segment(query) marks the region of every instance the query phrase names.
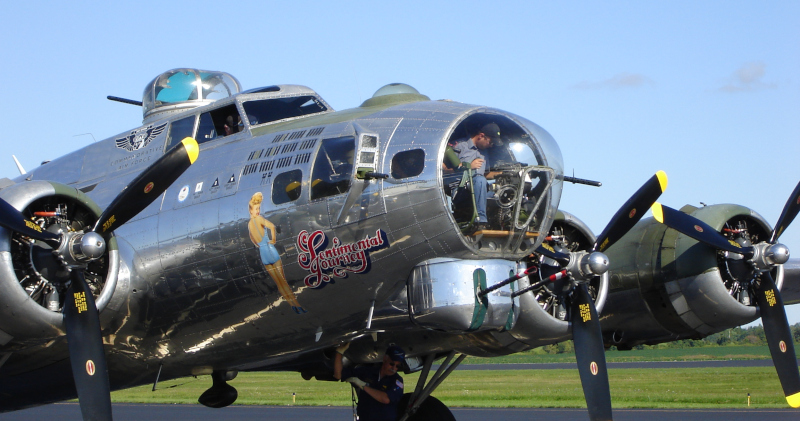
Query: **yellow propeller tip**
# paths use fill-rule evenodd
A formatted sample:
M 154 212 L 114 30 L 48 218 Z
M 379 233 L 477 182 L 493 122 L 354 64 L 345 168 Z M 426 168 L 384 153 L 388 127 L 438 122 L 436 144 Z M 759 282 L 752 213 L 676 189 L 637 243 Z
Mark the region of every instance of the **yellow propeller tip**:
M 183 144 L 186 151 L 191 165 L 195 162 L 199 154 L 199 146 L 196 140 L 190 137 L 187 137 L 182 140 L 182 144 Z
M 656 202 L 651 206 L 651 210 L 653 214 L 654 219 L 656 219 L 659 223 L 663 223 L 664 219 L 663 214 L 663 209 L 661 204 L 657 202 Z
M 663 193 L 666 189 L 668 184 L 668 180 L 667 175 L 664 171 L 660 170 L 656 173 L 661 189 Z
M 800 407 L 800 392 L 799 392 L 792 395 L 786 397 L 788 403 L 791 407 L 796 408 Z

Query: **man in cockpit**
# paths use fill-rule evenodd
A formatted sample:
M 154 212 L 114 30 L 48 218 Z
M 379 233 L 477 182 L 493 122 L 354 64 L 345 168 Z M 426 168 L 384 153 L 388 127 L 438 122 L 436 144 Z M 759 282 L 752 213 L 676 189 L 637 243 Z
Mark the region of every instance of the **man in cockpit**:
M 233 115 L 229 115 L 226 119 L 224 126 L 225 136 L 237 133 L 242 130 L 243 126 L 242 122 L 241 117 L 237 115 L 235 119 Z
M 486 156 L 481 152 L 493 147 L 502 145 L 499 126 L 492 122 L 484 125 L 471 137 L 457 140 L 452 147 L 462 165 L 472 169 L 472 178 L 477 216 L 474 227 L 476 232 L 487 228 L 488 220 L 486 211 L 487 207 L 488 185 L 487 179 L 493 179 L 497 172 L 487 172 Z

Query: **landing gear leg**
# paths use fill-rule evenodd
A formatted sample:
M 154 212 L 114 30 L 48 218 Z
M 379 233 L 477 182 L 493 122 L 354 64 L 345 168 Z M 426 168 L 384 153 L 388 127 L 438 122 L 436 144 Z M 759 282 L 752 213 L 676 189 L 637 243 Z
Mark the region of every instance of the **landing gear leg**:
M 454 362 L 450 364 L 456 353 L 454 351 L 450 353 L 434 375 L 426 385 L 427 378 L 435 358 L 433 354 L 427 356 L 414 393 L 404 395 L 398 408 L 405 409 L 405 412 L 397 421 L 455 421 L 455 419 L 447 407 L 441 401 L 429 395 L 452 373 L 467 355 L 462 354 L 458 356 Z

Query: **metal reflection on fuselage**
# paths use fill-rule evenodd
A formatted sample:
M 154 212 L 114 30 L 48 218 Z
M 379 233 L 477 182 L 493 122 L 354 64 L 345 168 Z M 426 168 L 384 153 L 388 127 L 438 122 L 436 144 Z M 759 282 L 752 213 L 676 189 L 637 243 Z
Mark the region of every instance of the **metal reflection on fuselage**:
M 111 373 L 113 387 L 130 386 L 130 378 L 152 380 L 141 374 L 164 364 L 163 378 L 189 375 L 194 366 L 232 367 L 258 363 L 260 367 L 278 367 L 311 351 L 326 348 L 346 338 L 365 333 L 369 310 L 374 304 L 376 315 L 389 307 L 405 331 L 439 328 L 421 321 L 456 308 L 432 307 L 411 317 L 411 309 L 392 307 L 391 299 L 405 292 L 415 267 L 441 259 L 451 259 L 471 275 L 461 292 L 473 294 L 473 274 L 482 272 L 488 285 L 504 279 L 538 245 L 552 222 L 560 197 L 563 166 L 557 145 L 547 132 L 523 118 L 499 110 L 458 103 L 388 95 L 354 109 L 335 112 L 310 89 L 298 86 L 281 86 L 235 94 L 208 105 L 149 115 L 147 124 L 95 144 L 32 171 L 26 177 L 59 181 L 80 189 L 103 209 L 127 182 L 148 165 L 140 157 L 155 157 L 171 144 L 176 132 L 189 128 L 200 144 L 199 160 L 152 205 L 115 232 L 123 251 L 124 282 L 118 283 L 110 307 L 101 314 L 106 331 L 114 332 L 120 352 L 108 353 L 109 366 L 123 367 Z M 506 202 L 489 207 L 504 210 L 500 237 L 478 239 L 459 229 L 446 188 L 442 164 L 448 142 L 464 136 L 475 122 L 490 120 L 501 126 L 508 144 L 491 157 L 510 174 L 501 195 Z M 515 319 L 514 304 L 505 290 L 492 295 L 481 325 L 453 330 L 461 332 L 511 328 Z M 295 113 L 268 115 L 272 104 L 284 111 L 299 106 Z M 414 286 L 433 287 L 432 278 Z M 522 213 L 523 201 L 536 211 Z M 163 131 L 147 130 L 167 124 Z

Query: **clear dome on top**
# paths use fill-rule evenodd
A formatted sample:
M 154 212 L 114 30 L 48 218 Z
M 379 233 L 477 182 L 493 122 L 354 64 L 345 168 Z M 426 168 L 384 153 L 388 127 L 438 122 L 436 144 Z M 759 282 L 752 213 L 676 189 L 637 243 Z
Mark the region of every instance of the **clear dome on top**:
M 155 120 L 162 112 L 176 112 L 209 104 L 214 101 L 230 97 L 241 91 L 241 86 L 237 79 L 228 73 L 186 68 L 168 70 L 157 77 L 145 87 L 142 100 L 144 122 Z

